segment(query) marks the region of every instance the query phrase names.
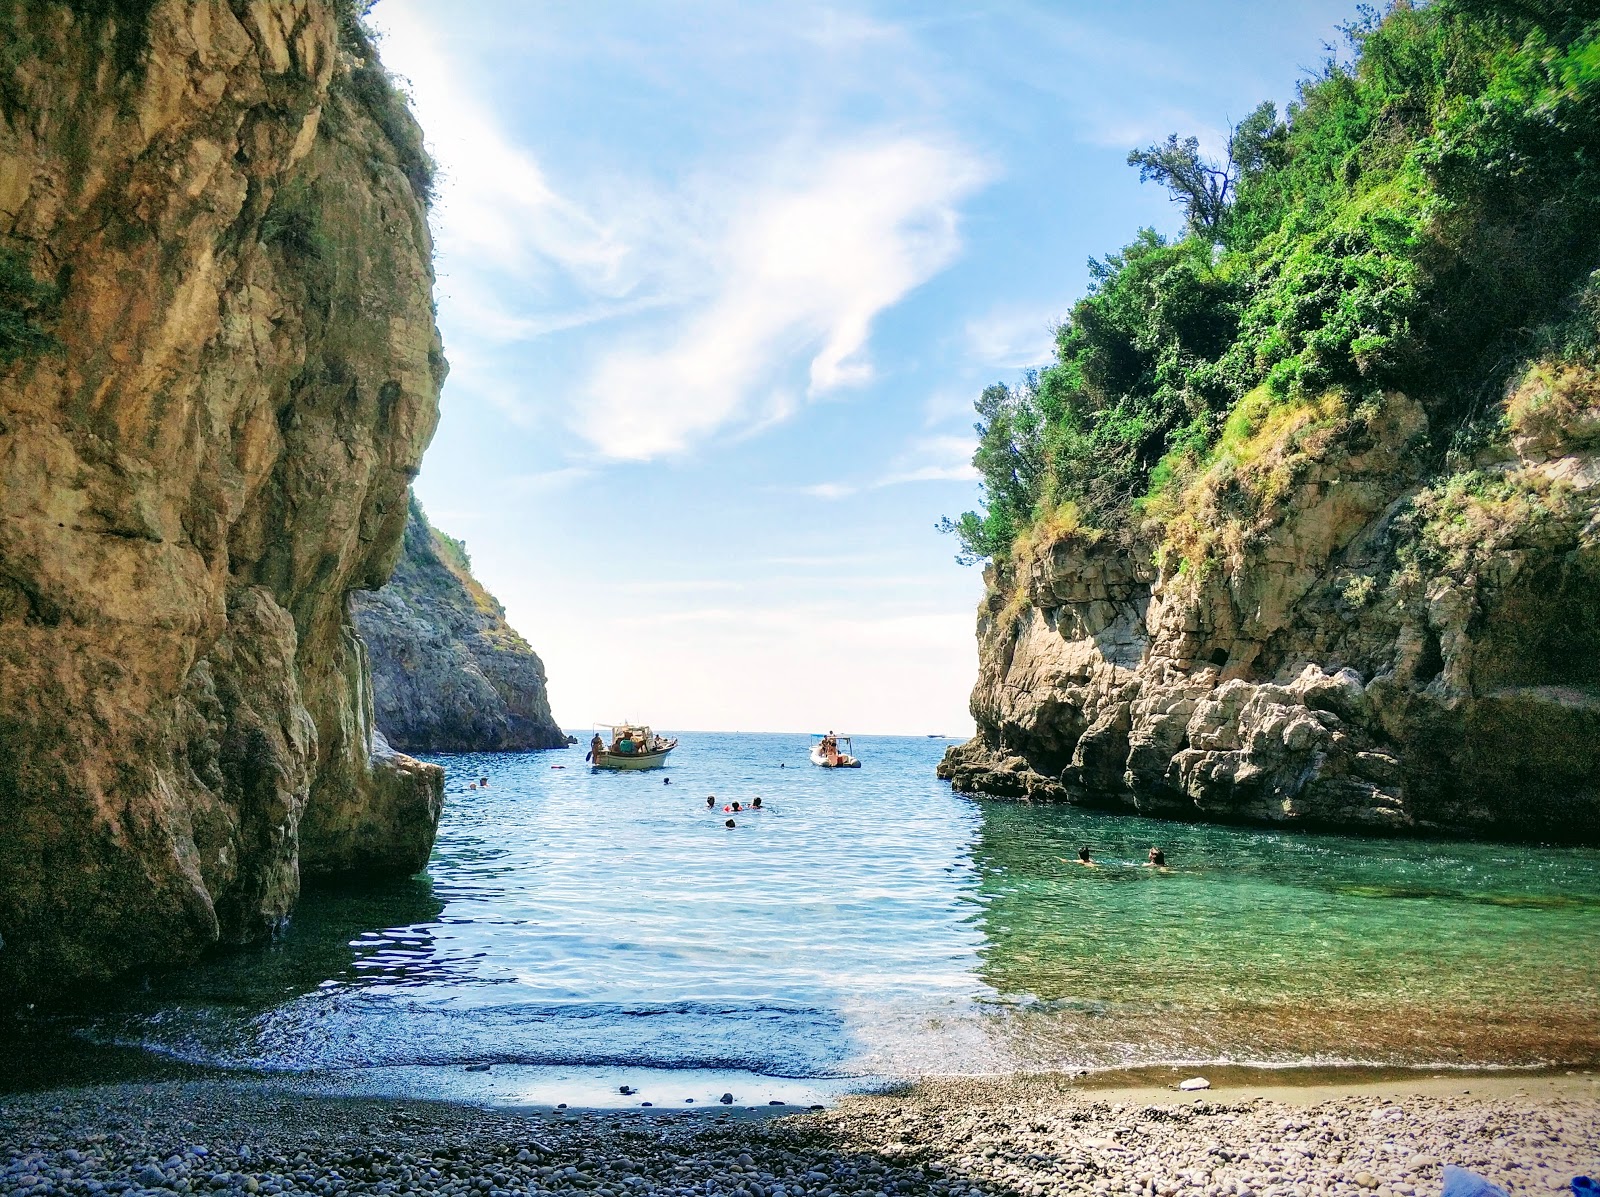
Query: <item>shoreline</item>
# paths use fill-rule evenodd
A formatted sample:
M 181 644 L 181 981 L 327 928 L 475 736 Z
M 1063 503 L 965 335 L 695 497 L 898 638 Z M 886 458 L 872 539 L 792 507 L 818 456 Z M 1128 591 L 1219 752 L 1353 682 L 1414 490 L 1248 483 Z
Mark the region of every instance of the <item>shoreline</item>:
M 109 1083 L 0 1095 L 0 1182 L 3 1191 L 161 1197 L 174 1193 L 315 1194 L 613 1197 L 1039 1197 L 1068 1193 L 1189 1197 L 1416 1197 L 1437 1192 L 1442 1164 L 1466 1166 L 1517 1193 L 1552 1193 L 1600 1162 L 1600 1072 L 1391 1077 L 1263 1077 L 1257 1071 L 1219 1076 L 1209 1091 L 1181 1092 L 1143 1077 L 1093 1078 L 1045 1074 L 984 1078 L 931 1078 L 888 1091 L 849 1096 L 819 1111 L 753 1106 L 650 1109 L 487 1107 L 459 1102 L 296 1093 L 246 1078 Z

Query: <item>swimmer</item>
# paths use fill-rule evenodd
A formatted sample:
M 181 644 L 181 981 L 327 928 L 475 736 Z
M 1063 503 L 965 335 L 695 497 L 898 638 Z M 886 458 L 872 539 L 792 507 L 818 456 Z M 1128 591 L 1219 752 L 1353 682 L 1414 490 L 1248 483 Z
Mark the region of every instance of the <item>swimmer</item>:
M 756 810 L 762 809 L 762 800 L 760 796 L 756 796 L 752 802 L 751 809 Z
M 468 785 L 467 789 L 473 791 L 478 789 L 477 782 L 473 782 Z
M 489 782 L 487 777 L 480 777 L 479 782 L 479 788 L 485 789 L 489 787 Z
M 1092 860 L 1089 847 L 1083 846 L 1078 851 L 1076 863 L 1082 866 L 1089 867 L 1098 867 L 1096 863 Z
M 1163 851 L 1157 847 L 1151 847 L 1148 856 L 1147 867 L 1166 868 L 1167 864 Z
M 730 818 L 725 821 L 725 827 L 731 829 L 736 827 L 736 824 L 734 820 Z
M 735 801 L 730 805 L 725 805 L 723 808 L 724 812 L 738 812 L 742 809 L 739 802 Z
M 715 795 L 709 795 L 706 799 L 706 804 L 708 809 L 715 807 Z
M 663 785 L 671 785 L 671 777 L 663 777 Z

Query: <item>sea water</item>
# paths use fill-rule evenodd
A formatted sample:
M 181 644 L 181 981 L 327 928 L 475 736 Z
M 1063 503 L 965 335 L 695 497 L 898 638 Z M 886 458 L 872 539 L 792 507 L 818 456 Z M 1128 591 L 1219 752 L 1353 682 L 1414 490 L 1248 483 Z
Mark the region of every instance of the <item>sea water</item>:
M 93 1011 L 50 1017 L 76 1039 L 219 1068 L 268 1071 L 343 1090 L 684 1107 L 738 1089 L 737 1100 L 808 1102 L 888 1078 L 1025 1069 L 1091 1070 L 1175 1062 L 1426 1066 L 1595 1064 L 1600 1049 L 1600 851 L 1425 839 L 1386 839 L 1180 823 L 955 795 L 933 776 L 942 740 L 857 736 L 861 770 L 822 770 L 807 763 L 807 736 L 684 733 L 665 771 L 591 772 L 577 750 L 433 758 L 448 774 L 445 812 L 428 872 L 406 881 L 308 890 L 288 930 L 274 944 L 156 978 Z M 1149 847 L 1163 848 L 1169 868 L 1144 867 Z M 724 810 L 760 795 L 761 811 Z M 1098 867 L 1071 862 L 1088 845 Z

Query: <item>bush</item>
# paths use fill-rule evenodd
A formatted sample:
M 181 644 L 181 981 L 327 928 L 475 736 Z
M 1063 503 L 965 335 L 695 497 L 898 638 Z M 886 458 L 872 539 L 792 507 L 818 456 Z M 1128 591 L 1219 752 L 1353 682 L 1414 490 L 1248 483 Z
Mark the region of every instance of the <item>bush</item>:
M 1155 532 L 1173 516 L 1185 485 L 1211 468 L 1237 468 L 1238 428 L 1264 406 L 1290 411 L 1399 391 L 1423 398 L 1440 447 L 1471 439 L 1515 372 L 1531 356 L 1592 360 L 1600 346 L 1600 17 L 1577 2 L 1525 7 L 1506 0 L 1440 0 L 1425 7 L 1399 3 L 1380 19 L 1371 9 L 1348 28 L 1350 60 L 1331 60 L 1302 84 L 1280 123 L 1264 104 L 1235 133 L 1229 164 L 1217 168 L 1177 137 L 1131 157 L 1146 175 L 1169 184 L 1189 218 L 1189 232 L 1173 243 L 1146 228 L 1121 252 L 1091 263 L 1091 287 L 1058 332 L 1054 361 L 1017 387 L 990 387 L 978 403 L 983 506 L 943 525 L 960 538 L 962 560 L 1003 559 L 1021 534 L 1062 501 L 1072 501 L 1092 525 L 1126 537 L 1140 518 Z M 1197 210 L 1193 172 L 1219 182 Z

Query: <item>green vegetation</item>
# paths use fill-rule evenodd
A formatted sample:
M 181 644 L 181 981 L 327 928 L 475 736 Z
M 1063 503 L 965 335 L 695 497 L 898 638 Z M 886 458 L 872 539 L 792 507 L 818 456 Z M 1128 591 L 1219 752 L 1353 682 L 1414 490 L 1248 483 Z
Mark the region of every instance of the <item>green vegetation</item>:
M 144 59 L 149 46 L 148 21 L 156 0 L 70 0 L 69 7 L 79 14 L 98 24 L 110 23 L 112 30 L 111 53 L 118 74 L 142 73 Z
M 297 179 L 279 187 L 261 222 L 260 240 L 278 246 L 287 254 L 301 260 L 323 260 L 332 252 L 318 218 L 322 207 L 313 185 Z
M 1090 263 L 1091 287 L 1058 331 L 1054 361 L 1016 386 L 992 385 L 976 404 L 984 505 L 943 526 L 959 538 L 962 561 L 1008 560 L 1025 535 L 1069 504 L 1082 524 L 1128 540 L 1141 523 L 1169 538 L 1186 562 L 1271 509 L 1303 463 L 1346 430 L 1369 424 L 1389 392 L 1412 394 L 1427 407 L 1437 453 L 1471 448 L 1513 373 L 1534 355 L 1593 356 L 1600 284 L 1591 273 L 1600 259 L 1600 20 L 1583 0 L 1524 5 L 1512 0 L 1438 0 L 1428 5 L 1398 3 L 1382 16 L 1366 7 L 1346 29 L 1352 52 L 1305 81 L 1281 121 L 1268 103 L 1235 128 L 1222 163 L 1203 159 L 1196 139 L 1174 137 L 1129 156 L 1142 177 L 1166 185 L 1186 213 L 1187 231 L 1173 240 L 1146 228 L 1124 250 Z M 1198 513 L 1187 490 L 1203 478 L 1217 503 Z
M 378 59 L 373 33 L 364 21 L 375 0 L 335 0 L 334 6 L 341 45 L 354 60 L 354 65 L 336 79 L 335 85 L 372 118 L 395 150 L 400 168 L 418 199 L 427 204 L 434 198 L 437 166 L 425 146 L 422 130 L 410 113 L 407 96 Z
M 40 320 L 46 316 L 58 297 L 57 287 L 36 280 L 24 259 L 8 249 L 0 248 L 0 367 L 5 367 L 25 357 L 32 357 L 57 347 L 56 339 L 40 326 Z

